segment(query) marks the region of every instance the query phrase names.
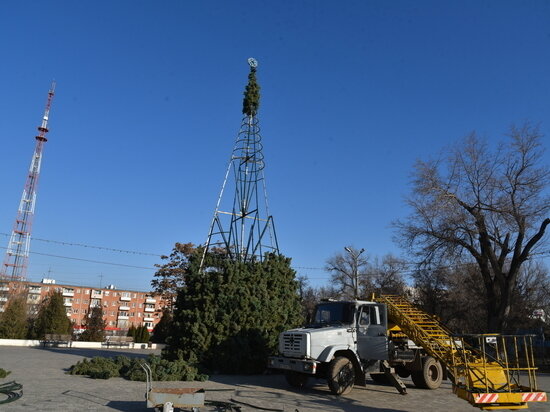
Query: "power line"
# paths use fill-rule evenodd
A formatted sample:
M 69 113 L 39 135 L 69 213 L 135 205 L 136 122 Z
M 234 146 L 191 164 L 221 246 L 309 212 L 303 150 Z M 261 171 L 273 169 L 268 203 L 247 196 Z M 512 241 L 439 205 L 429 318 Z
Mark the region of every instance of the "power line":
M 163 254 L 157 254 L 148 252 L 134 251 L 130 250 L 118 249 L 102 246 L 98 246 L 85 244 L 81 243 L 75 243 L 71 242 L 61 241 L 31 237 L 31 239 L 35 241 L 39 241 L 49 243 L 58 244 L 66 246 L 73 246 L 105 250 L 114 252 L 131 254 L 152 256 L 159 257 Z M 12 236 L 9 234 L 0 232 L 0 234 L 7 237 Z
M 154 270 L 158 270 L 153 267 L 144 267 L 125 264 L 110 262 L 100 261 L 73 257 L 57 255 L 35 252 L 31 251 L 30 253 L 32 254 L 51 257 L 71 260 L 87 262 L 92 263 L 102 264 L 116 266 L 126 267 L 139 269 Z M 5 247 L 0 247 L 1 249 L 8 249 Z

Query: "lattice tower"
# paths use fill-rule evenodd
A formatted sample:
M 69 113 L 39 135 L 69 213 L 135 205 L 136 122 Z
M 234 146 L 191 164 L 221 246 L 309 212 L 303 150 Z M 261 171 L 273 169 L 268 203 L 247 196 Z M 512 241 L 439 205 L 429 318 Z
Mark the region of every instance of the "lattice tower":
M 273 218 L 269 213 L 267 194 L 264 172 L 265 166 L 262 141 L 257 113 L 259 102 L 259 87 L 256 81 L 256 73 L 257 63 L 252 57 L 249 61 L 250 69 L 249 80 L 244 93 L 243 110 L 244 115 L 228 165 L 224 180 L 211 223 L 201 262 L 201 270 L 204 264 L 206 253 L 210 250 L 221 250 L 231 259 L 239 261 L 262 260 L 266 252 L 279 253 Z M 225 205 L 224 201 L 228 196 L 224 194 L 225 188 L 234 187 L 232 202 Z
M 47 141 L 49 115 L 55 89 L 55 82 L 53 82 L 48 93 L 44 114 L 41 125 L 38 128 L 39 134 L 35 137 L 36 141 L 35 148 L 15 221 L 6 252 L 4 261 L 1 269 L 0 276 L 3 280 L 20 281 L 25 280 L 28 265 L 31 235 L 36 203 L 36 196 L 41 166 L 44 145 Z

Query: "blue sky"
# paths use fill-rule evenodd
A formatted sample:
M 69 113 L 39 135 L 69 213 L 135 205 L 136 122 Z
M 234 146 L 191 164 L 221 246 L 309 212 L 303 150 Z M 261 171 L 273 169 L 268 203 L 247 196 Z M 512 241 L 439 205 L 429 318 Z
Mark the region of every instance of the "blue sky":
M 281 252 L 293 258 L 293 265 L 314 284 L 323 284 L 329 277 L 322 269 L 327 258 L 349 245 L 366 249 L 371 256 L 402 252 L 392 243 L 391 221 L 408 214 L 402 199 L 408 192 L 410 175 L 415 159 L 436 157 L 446 146 L 474 130 L 496 143 L 512 123 L 539 122 L 550 153 L 550 4 L 546 1 L 341 1 L 191 1 L 1 2 L 0 27 L 2 98 L 0 102 L 0 233 L 10 232 L 34 146 L 34 138 L 52 78 L 58 82 L 43 163 L 33 235 L 38 238 L 156 253 L 168 253 L 175 242 L 204 242 L 241 117 L 242 93 L 248 72 L 247 57 L 259 60 L 258 78 L 263 91 L 260 112 L 270 209 L 274 216 Z M 48 274 L 60 282 L 148 289 L 153 270 L 76 261 L 43 255 L 65 256 L 151 268 L 159 258 L 35 241 L 28 274 L 34 280 Z M 0 235 L 0 246 L 6 247 L 8 238 Z

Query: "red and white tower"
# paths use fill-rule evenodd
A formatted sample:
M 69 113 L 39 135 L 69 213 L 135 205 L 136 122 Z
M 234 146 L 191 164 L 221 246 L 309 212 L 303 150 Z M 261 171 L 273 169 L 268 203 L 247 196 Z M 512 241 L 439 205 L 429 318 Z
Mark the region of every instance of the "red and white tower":
M 47 140 L 49 114 L 54 94 L 55 86 L 55 82 L 52 82 L 48 95 L 42 123 L 38 128 L 39 133 L 36 137 L 36 144 L 19 207 L 8 245 L 3 265 L 0 269 L 0 277 L 6 280 L 25 280 L 26 276 L 30 248 L 31 232 L 35 209 L 37 187 L 39 179 L 42 157 L 44 144 Z

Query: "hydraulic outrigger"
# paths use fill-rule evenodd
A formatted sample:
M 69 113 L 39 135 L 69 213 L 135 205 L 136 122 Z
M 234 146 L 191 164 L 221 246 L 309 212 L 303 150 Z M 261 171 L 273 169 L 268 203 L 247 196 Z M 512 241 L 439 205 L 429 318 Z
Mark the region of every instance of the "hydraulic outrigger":
M 396 338 L 403 334 L 423 348 L 426 352 L 444 365 L 453 386 L 453 392 L 473 405 L 484 410 L 509 409 L 523 409 L 528 407 L 528 402 L 547 402 L 547 394 L 537 388 L 536 369 L 531 336 L 494 335 L 454 335 L 433 316 L 418 309 L 403 297 L 390 295 L 383 295 L 373 300 L 386 304 L 389 318 L 397 327 L 389 329 L 390 335 L 394 333 Z

